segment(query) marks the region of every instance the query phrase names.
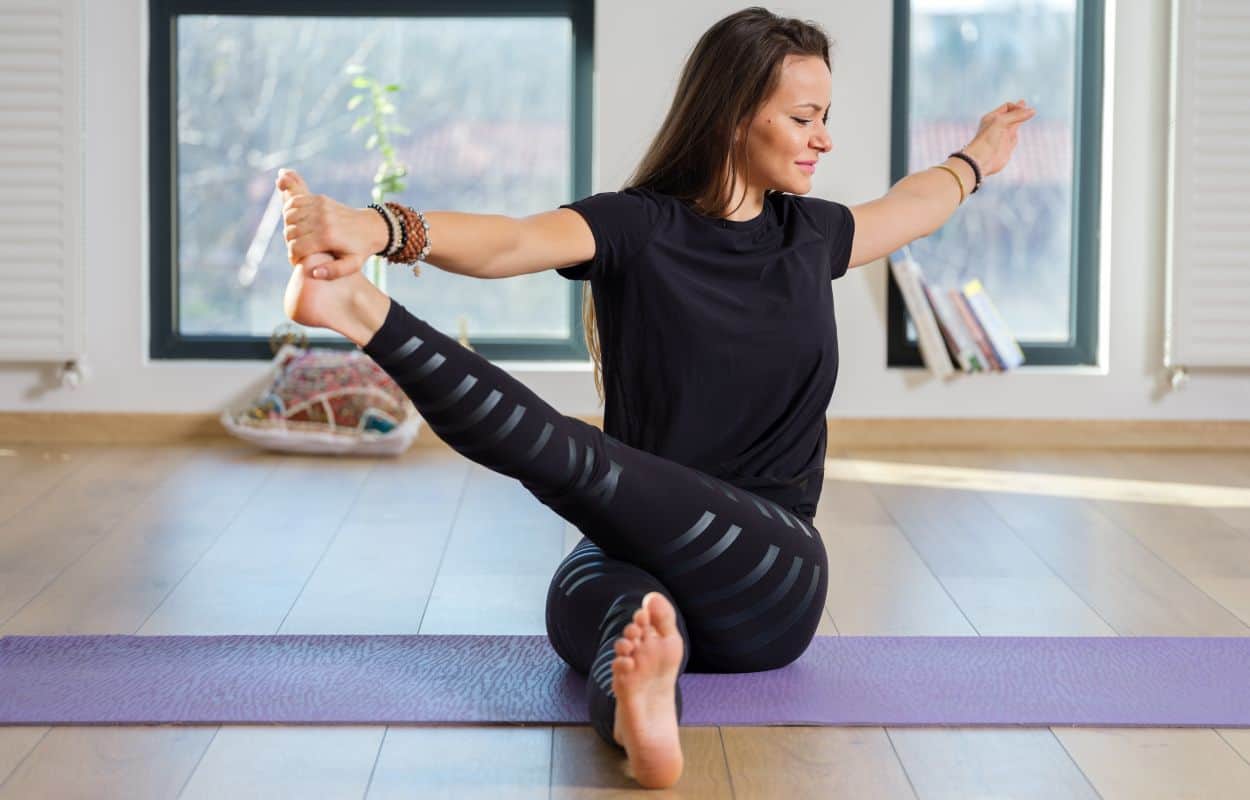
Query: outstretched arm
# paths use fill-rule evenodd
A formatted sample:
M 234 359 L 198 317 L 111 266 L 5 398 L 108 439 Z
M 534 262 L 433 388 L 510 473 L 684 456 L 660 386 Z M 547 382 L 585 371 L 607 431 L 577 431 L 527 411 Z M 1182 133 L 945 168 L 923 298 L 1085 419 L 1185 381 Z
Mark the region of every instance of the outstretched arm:
M 568 239 L 570 223 L 565 215 L 577 218 L 573 224 L 585 229 L 583 237 L 575 237 L 575 251 L 583 250 L 587 239 L 593 255 L 593 240 L 584 222 L 572 211 L 557 212 L 564 225 L 533 225 L 531 221 L 548 215 L 519 219 L 500 214 L 482 214 L 448 211 L 421 211 L 430 227 L 430 250 L 422 261 L 449 272 L 475 277 L 491 278 L 565 265 L 550 260 L 557 255 L 544 247 Z M 387 246 L 388 223 L 375 209 L 350 207 L 324 195 L 315 195 L 294 170 L 281 170 L 275 186 L 284 194 L 285 236 L 290 264 L 326 269 L 325 279 L 336 279 L 359 270 L 364 261 Z M 541 227 L 538 241 L 530 230 Z
M 952 176 L 943 169 L 932 167 L 907 176 L 894 185 L 884 197 L 850 208 L 856 224 L 849 267 L 861 266 L 886 256 L 906 244 L 929 235 L 941 228 L 961 204 L 961 191 Z M 1017 143 L 1018 126 L 1032 117 L 1037 111 L 1021 102 L 1006 103 L 982 117 L 977 135 L 963 151 L 977 162 L 985 178 L 998 172 L 1006 165 Z M 975 175 L 971 166 L 962 159 L 951 157 L 943 163 L 958 174 L 966 192 L 971 192 L 975 184 Z
M 849 266 L 854 267 L 873 262 L 915 240 L 929 235 L 939 229 L 961 204 L 961 191 L 948 172 L 936 168 L 930 168 L 905 177 L 883 197 L 850 207 L 855 223 L 855 232 Z M 967 192 L 976 184 L 972 167 L 961 159 L 951 157 L 944 164 L 959 173 Z M 969 152 L 970 156 L 981 162 L 975 153 Z

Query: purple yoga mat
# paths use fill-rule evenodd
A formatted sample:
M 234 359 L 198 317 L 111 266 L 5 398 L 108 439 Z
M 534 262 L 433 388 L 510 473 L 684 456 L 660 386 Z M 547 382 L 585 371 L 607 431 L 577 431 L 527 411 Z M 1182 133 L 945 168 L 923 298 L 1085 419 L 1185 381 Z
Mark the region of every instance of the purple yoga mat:
M 588 723 L 584 679 L 561 662 L 543 636 L 387 635 L 165 636 L 12 636 L 0 638 L 0 724 L 315 723 Z M 821 636 L 795 663 L 774 671 L 734 674 L 682 675 L 683 725 L 1031 725 L 1250 727 L 1250 637 L 825 637 Z

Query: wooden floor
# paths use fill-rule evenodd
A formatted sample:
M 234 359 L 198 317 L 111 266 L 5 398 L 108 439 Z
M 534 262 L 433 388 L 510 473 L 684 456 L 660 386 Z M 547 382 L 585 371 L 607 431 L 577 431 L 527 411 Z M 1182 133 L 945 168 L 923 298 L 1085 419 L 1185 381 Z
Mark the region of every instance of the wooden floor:
M 548 578 L 579 535 L 517 484 L 445 450 L 415 449 L 398 461 L 270 455 L 224 441 L 183 446 L 11 446 L 0 453 L 0 634 L 543 633 Z M 830 587 L 821 635 L 1250 636 L 1250 453 L 886 452 L 831 453 L 818 519 L 830 556 Z M 244 726 L 0 727 L 0 798 L 172 798 L 607 797 L 634 792 L 617 756 L 586 727 Z M 637 795 L 706 798 L 1244 798 L 1250 795 L 1250 729 L 687 727 L 682 730 L 687 769 L 676 789 Z

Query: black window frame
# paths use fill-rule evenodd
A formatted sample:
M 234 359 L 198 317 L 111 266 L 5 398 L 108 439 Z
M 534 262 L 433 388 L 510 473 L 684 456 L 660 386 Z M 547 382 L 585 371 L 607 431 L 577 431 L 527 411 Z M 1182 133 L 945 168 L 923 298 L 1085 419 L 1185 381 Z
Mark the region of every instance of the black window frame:
M 148 70 L 149 106 L 149 231 L 150 320 L 149 354 L 151 359 L 197 359 L 268 360 L 273 358 L 269 337 L 245 335 L 187 335 L 178 331 L 177 193 L 174 182 L 178 174 L 176 138 L 177 80 L 176 17 L 185 14 L 204 15 L 402 17 L 556 16 L 570 18 L 573 36 L 571 200 L 591 194 L 594 0 L 349 0 L 149 0 L 150 60 Z M 497 360 L 589 360 L 582 323 L 581 282 L 568 281 L 570 336 L 563 340 L 542 338 L 470 337 L 469 342 L 482 357 Z M 309 345 L 346 350 L 356 348 L 353 343 L 328 331 L 324 337 L 311 328 L 308 338 Z M 158 219 L 155 211 L 167 208 Z
M 1097 364 L 1098 333 L 1101 182 L 1100 178 L 1102 133 L 1105 13 L 1103 0 L 1076 0 L 1076 23 L 1074 34 L 1076 103 L 1074 124 L 1072 229 L 1073 233 L 1072 263 L 1075 274 L 1069 299 L 1069 335 L 1067 343 L 1019 340 L 1026 360 L 1019 370 L 1034 366 L 1069 366 Z M 891 164 L 891 186 L 906 176 L 908 128 L 911 0 L 894 0 L 894 37 Z M 907 340 L 907 314 L 902 294 L 891 273 L 887 268 L 887 367 L 924 367 L 918 344 Z

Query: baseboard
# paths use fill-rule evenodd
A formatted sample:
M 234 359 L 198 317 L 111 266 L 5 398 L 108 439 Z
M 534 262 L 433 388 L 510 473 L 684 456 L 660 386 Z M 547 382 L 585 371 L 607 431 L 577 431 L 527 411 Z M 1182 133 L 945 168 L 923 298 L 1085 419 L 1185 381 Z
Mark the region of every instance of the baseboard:
M 1093 419 L 866 419 L 830 419 L 828 427 L 829 449 L 900 449 L 904 448 L 1066 450 L 1250 450 L 1250 420 L 1115 420 Z
M 1119 449 L 1250 450 L 1250 420 L 955 419 L 839 418 L 828 420 L 828 440 L 830 452 L 842 449 L 951 448 L 958 449 Z M 214 414 L 120 413 L 94 412 L 0 412 L 0 444 L 45 443 L 170 443 L 230 437 Z M 414 447 L 448 448 L 427 426 L 422 426 Z M 601 428 L 601 415 L 577 417 Z

